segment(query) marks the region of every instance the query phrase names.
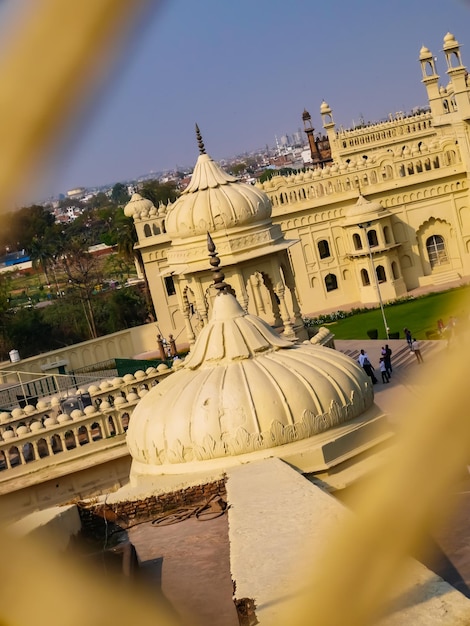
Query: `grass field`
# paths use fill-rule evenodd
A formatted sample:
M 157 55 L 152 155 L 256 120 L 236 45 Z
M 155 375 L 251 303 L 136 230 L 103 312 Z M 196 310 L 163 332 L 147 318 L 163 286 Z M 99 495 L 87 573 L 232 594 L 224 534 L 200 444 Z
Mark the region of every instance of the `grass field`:
M 470 309 L 470 286 L 466 286 L 446 292 L 435 293 L 402 303 L 384 307 L 386 317 L 390 332 L 400 332 L 400 338 L 404 338 L 403 328 L 408 327 L 417 339 L 427 339 L 426 331 L 437 331 L 437 320 L 441 317 L 446 325 L 450 316 L 456 317 L 459 323 L 467 323 Z M 372 329 L 378 329 L 378 339 L 386 339 L 384 323 L 380 309 L 377 309 L 342 319 L 325 325 L 334 333 L 337 339 L 368 339 L 367 330 Z

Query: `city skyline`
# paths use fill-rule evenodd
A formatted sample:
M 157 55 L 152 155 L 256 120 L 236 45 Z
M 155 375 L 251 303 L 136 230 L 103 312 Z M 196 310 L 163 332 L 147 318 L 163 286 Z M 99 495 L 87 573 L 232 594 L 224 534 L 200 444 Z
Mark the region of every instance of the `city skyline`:
M 46 198 L 76 187 L 93 187 L 136 178 L 142 174 L 193 165 L 198 157 L 193 125 L 198 122 L 208 153 L 216 160 L 275 144 L 275 138 L 302 128 L 301 116 L 304 108 L 310 112 L 316 132 L 323 132 L 319 110 L 323 98 L 331 106 L 336 124 L 348 128 L 361 120 L 375 122 L 399 111 L 408 112 L 427 103 L 418 60 L 420 47 L 425 44 L 437 58 L 437 68 L 443 84 L 447 83 L 442 49 L 443 37 L 450 30 L 462 45 L 462 57 L 465 65 L 470 66 L 463 25 L 469 14 L 469 3 L 462 0 L 396 1 L 393 7 L 370 0 L 315 6 L 302 0 L 291 3 L 239 0 L 236 11 L 216 0 L 193 3 L 189 0 L 171 0 L 160 5 L 136 32 L 109 84 L 86 115 L 72 140 L 37 188 L 28 190 L 30 197 Z

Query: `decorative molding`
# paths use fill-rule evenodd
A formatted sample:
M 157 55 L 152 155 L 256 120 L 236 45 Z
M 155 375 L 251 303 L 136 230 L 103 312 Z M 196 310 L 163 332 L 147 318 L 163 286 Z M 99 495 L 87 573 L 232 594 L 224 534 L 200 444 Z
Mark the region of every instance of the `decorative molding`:
M 354 391 L 351 392 L 350 402 L 342 406 L 332 400 L 328 411 L 317 415 L 308 409 L 304 410 L 300 421 L 293 424 L 283 424 L 276 420 L 271 423 L 269 430 L 258 433 L 250 433 L 243 428 L 238 428 L 234 434 L 224 434 L 220 440 L 214 439 L 211 435 L 206 435 L 201 444 L 194 443 L 190 446 L 184 446 L 180 440 L 176 440 L 169 449 L 153 449 L 153 458 L 148 459 L 149 463 L 161 465 L 183 463 L 195 461 L 202 461 L 229 456 L 235 456 L 275 447 L 306 439 L 347 422 L 362 414 L 373 403 L 373 390 L 370 384 L 366 381 L 362 394 L 358 394 Z

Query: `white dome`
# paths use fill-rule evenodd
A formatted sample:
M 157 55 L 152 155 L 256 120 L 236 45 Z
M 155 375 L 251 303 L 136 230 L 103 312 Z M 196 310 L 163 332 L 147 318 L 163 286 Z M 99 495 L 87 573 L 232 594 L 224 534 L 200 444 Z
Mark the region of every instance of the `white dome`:
M 206 154 L 201 154 L 198 159 L 189 185 L 168 212 L 166 220 L 166 232 L 173 238 L 182 238 L 205 234 L 209 231 L 213 233 L 219 230 L 255 223 L 270 218 L 272 209 L 271 202 L 266 194 L 256 187 L 239 182 L 236 178 L 226 173 Z
M 302 440 L 362 414 L 373 402 L 373 389 L 363 370 L 350 358 L 330 348 L 311 345 L 295 345 L 281 337 L 259 318 L 245 313 L 234 297 L 226 292 L 215 298 L 212 319 L 200 334 L 183 367 L 148 392 L 134 410 L 127 434 L 127 443 L 133 459 L 133 473 L 148 472 L 151 467 L 239 455 Z
M 153 208 L 155 208 L 151 200 L 144 198 L 138 193 L 134 193 L 130 200 L 124 208 L 124 214 L 128 217 L 133 217 L 135 214 L 140 215 L 140 213 L 149 211 Z

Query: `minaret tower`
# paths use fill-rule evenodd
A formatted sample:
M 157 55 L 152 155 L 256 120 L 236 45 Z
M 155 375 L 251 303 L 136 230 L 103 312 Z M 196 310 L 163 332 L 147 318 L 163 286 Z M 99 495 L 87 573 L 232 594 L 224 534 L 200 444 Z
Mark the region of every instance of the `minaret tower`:
M 324 99 L 321 104 L 320 111 L 323 123 L 323 127 L 326 131 L 330 146 L 331 152 L 331 157 L 333 161 L 337 158 L 338 154 L 335 125 L 332 115 L 332 109 Z
M 311 117 L 308 111 L 304 109 L 302 116 L 304 127 L 304 131 L 307 135 L 308 140 L 310 148 L 312 161 L 315 165 L 319 164 L 321 160 L 321 156 L 317 145 L 315 140 L 314 133 L 314 129 L 311 121 Z
M 430 50 L 426 47 L 422 45 L 419 58 L 421 66 L 423 78 L 422 81 L 426 88 L 430 107 L 433 117 L 439 117 L 445 113 L 438 83 L 439 79 L 439 76 L 436 71 L 435 60 Z
M 447 33 L 444 39 L 444 45 L 443 50 L 446 56 L 447 72 L 453 88 L 456 107 L 459 114 L 460 119 L 466 120 L 470 120 L 470 99 L 469 94 L 470 90 L 467 81 L 468 73 L 466 68 L 462 63 L 459 44 L 452 33 Z

